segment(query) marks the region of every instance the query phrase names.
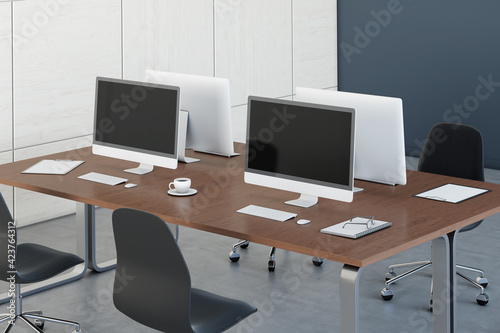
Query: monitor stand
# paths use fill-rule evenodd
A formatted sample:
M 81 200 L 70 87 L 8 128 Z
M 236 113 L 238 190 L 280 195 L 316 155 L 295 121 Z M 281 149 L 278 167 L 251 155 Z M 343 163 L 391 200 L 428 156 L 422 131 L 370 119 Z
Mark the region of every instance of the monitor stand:
M 179 113 L 179 118 L 178 141 L 178 161 L 181 162 L 188 163 L 199 162 L 200 159 L 193 158 L 185 156 L 186 144 L 187 131 L 188 121 L 188 111 L 181 110 Z
M 301 194 L 299 198 L 294 200 L 287 201 L 284 203 L 288 204 L 301 207 L 308 208 L 314 205 L 318 202 L 318 197 L 304 194 Z
M 153 165 L 142 163 L 140 163 L 140 164 L 138 167 L 124 170 L 126 172 L 142 175 L 153 171 L 154 167 Z

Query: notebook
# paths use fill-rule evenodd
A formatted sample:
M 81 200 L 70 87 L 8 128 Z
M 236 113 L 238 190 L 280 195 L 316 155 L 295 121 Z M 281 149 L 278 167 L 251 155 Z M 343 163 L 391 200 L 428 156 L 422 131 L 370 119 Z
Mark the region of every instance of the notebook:
M 367 228 L 367 224 L 371 219 L 367 218 L 357 217 L 350 220 L 342 222 L 320 230 L 323 233 L 346 237 L 355 239 L 388 227 L 392 225 L 392 223 L 378 220 L 373 220 L 373 226 L 370 221 Z

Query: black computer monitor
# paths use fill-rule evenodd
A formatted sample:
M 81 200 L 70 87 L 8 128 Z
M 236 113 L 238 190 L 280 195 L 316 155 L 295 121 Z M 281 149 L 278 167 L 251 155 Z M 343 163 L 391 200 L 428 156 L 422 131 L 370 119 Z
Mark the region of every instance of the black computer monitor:
M 349 202 L 353 200 L 353 175 L 355 120 L 355 113 L 354 109 L 250 96 L 248 102 L 247 144 L 246 151 L 245 182 L 300 193 L 301 197 L 297 200 L 290 201 L 286 203 L 307 207 L 315 204 L 320 197 Z
M 142 174 L 152 171 L 154 165 L 173 169 L 177 168 L 177 137 L 179 113 L 179 87 L 116 79 L 98 77 L 96 81 L 96 91 L 93 144 L 93 153 L 106 156 L 138 162 L 141 166 L 124 171 Z

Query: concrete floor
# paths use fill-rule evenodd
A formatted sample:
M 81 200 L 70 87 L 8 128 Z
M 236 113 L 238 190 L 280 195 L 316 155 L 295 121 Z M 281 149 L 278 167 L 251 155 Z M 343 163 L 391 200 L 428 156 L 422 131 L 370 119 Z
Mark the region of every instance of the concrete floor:
M 264 332 L 339 332 L 339 280 L 342 264 L 327 261 L 320 267 L 312 266 L 311 257 L 281 250 L 276 252 L 277 268 L 272 274 L 267 269 L 269 247 L 251 243 L 247 250 L 240 250 L 241 258 L 238 263 L 231 263 L 227 258 L 235 239 L 181 227 L 179 243 L 191 272 L 193 286 L 216 293 L 244 300 L 256 306 L 259 311 L 227 332 L 237 333 Z M 361 332 L 398 332 L 402 333 L 423 332 L 432 332 L 431 313 L 428 309 L 431 274 L 430 269 L 417 273 L 394 285 L 395 297 L 390 301 L 383 301 L 379 292 L 384 286 L 384 277 L 388 264 L 430 259 L 430 242 L 367 267 L 363 271 L 360 284 L 361 314 Z M 42 308 L 46 315 L 79 321 L 84 333 L 121 332 L 157 332 L 133 321 L 115 309 L 112 302 L 112 286 L 115 270 L 103 273 L 88 272 L 84 278 L 75 282 L 34 295 L 23 298 L 24 310 Z M 459 235 L 457 250 L 458 263 L 483 268 L 490 283 L 486 289 L 491 301 L 485 306 L 479 306 L 474 299 L 479 291 L 458 279 L 456 332 L 500 332 L 500 264 L 498 260 L 500 229 L 500 215 L 486 219 L 476 230 Z M 66 251 L 74 251 L 74 216 L 69 216 L 19 229 L 20 242 L 38 242 Z M 100 261 L 114 257 L 114 243 L 111 230 L 110 211 L 98 208 L 97 216 L 99 256 Z M 46 332 L 71 332 L 72 328 L 46 323 Z M 500 178 L 498 172 L 488 171 L 488 181 L 498 182 Z M 28 328 L 20 322 L 11 332 L 29 332 Z M 1 284 L 2 289 L 7 290 L 7 284 Z

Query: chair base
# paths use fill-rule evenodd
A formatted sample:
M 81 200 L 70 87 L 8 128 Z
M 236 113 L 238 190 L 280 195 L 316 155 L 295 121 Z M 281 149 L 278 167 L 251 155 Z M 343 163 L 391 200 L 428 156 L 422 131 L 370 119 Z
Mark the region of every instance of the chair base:
M 10 303 L 13 307 L 9 309 L 10 313 L 5 313 L 0 315 L 0 323 L 8 321 L 8 326 L 5 328 L 4 333 L 9 332 L 19 318 L 22 320 L 36 332 L 44 332 L 42 329 L 45 323 L 46 322 L 50 322 L 72 326 L 76 327 L 73 333 L 82 333 L 79 323 L 71 321 L 50 317 L 43 316 L 41 310 L 24 312 L 22 310 L 22 299 L 20 287 L 20 284 L 16 283 L 15 286 L 15 291 L 11 299 Z M 35 323 L 32 322 L 27 318 L 35 320 Z
M 229 254 L 229 258 L 232 262 L 236 262 L 240 260 L 240 255 L 237 251 L 237 250 L 240 246 L 242 249 L 246 249 L 249 245 L 249 241 L 245 240 L 240 240 L 239 242 L 233 245 L 233 249 Z M 269 254 L 268 267 L 269 272 L 274 272 L 276 265 L 275 254 L 276 248 L 272 247 Z M 312 260 L 314 266 L 321 266 L 323 263 L 323 259 L 318 257 L 313 257 Z
M 75 322 L 59 319 L 50 317 L 42 316 L 40 311 L 28 312 L 14 316 L 13 318 L 8 314 L 4 314 L 0 315 L 1 316 L 0 323 L 4 322 L 8 320 L 8 326 L 5 328 L 4 333 L 10 332 L 11 328 L 15 326 L 16 322 L 20 319 L 26 323 L 29 326 L 36 332 L 42 333 L 45 332 L 41 329 L 44 327 L 45 322 L 50 322 L 68 325 L 76 327 L 73 333 L 82 333 L 81 329 L 79 324 Z M 28 318 L 36 320 L 34 322 L 28 320 Z M 40 315 L 36 315 L 35 313 L 40 313 Z
M 384 300 L 391 300 L 395 293 L 390 289 L 390 285 L 414 273 L 432 265 L 432 261 L 422 261 L 420 262 L 416 262 L 393 265 L 389 266 L 389 271 L 386 275 L 385 288 L 381 290 L 381 295 Z M 488 285 L 488 281 L 484 274 L 484 271 L 480 269 L 472 267 L 456 264 L 456 267 L 462 269 L 479 273 L 479 275 L 475 281 L 460 273 L 456 272 L 457 275 L 475 287 L 480 289 L 480 293 L 476 296 L 476 302 L 480 305 L 486 305 L 489 300 L 489 296 L 485 293 L 484 288 Z M 394 268 L 407 267 L 410 266 L 418 266 L 397 276 L 394 272 Z M 432 309 L 432 299 L 429 307 Z M 432 294 L 432 286 L 431 288 L 431 296 Z

